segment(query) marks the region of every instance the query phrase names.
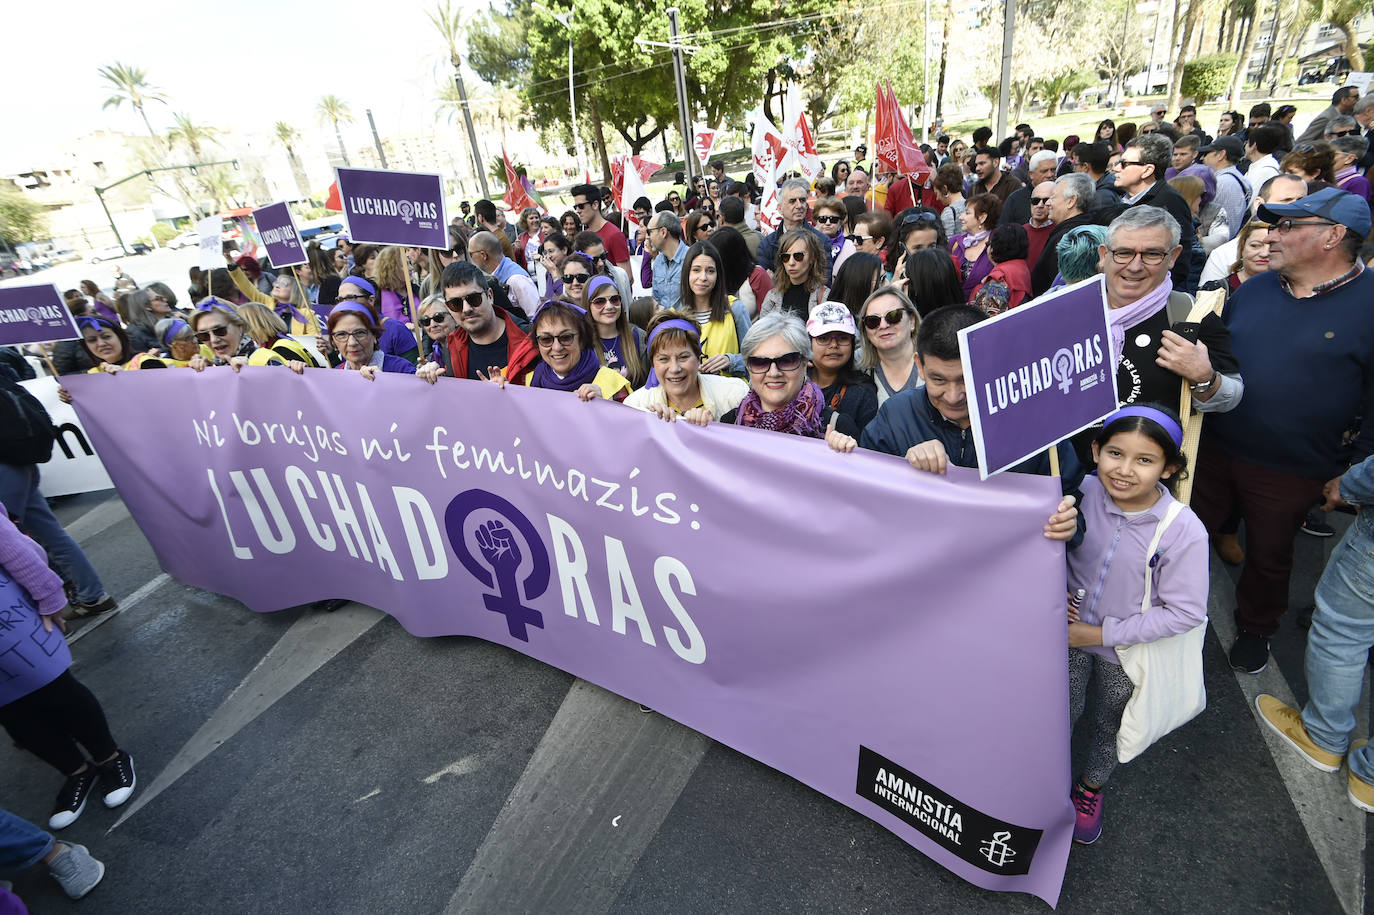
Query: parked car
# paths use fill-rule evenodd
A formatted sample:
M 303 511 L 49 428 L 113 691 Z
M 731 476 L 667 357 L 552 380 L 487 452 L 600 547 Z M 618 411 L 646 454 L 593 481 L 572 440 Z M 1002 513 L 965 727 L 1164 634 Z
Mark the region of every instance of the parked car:
M 149 254 L 152 249 L 149 245 L 142 243 L 133 243 L 126 248 L 119 245 L 112 245 L 93 251 L 88 260 L 91 265 L 128 256 Z
M 166 247 L 174 250 L 178 250 L 187 247 L 197 247 L 199 244 L 199 234 L 194 231 L 189 231 L 181 234 L 173 238 L 166 243 Z

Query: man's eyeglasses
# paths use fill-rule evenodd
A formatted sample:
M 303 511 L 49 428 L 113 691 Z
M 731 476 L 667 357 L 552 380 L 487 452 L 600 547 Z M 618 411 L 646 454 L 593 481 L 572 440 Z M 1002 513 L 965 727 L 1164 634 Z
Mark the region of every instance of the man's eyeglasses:
M 207 343 L 210 341 L 212 332 L 215 337 L 224 338 L 228 333 L 228 325 L 219 325 L 213 327 L 208 331 L 195 332 L 195 336 L 198 341 L 202 343 Z
M 418 321 L 421 327 L 428 327 L 431 323 L 438 324 L 445 323 L 448 319 L 448 315 L 440 313 L 433 315 L 419 318 Z
M 551 348 L 556 342 L 566 348 L 571 346 L 577 339 L 577 333 L 573 331 L 566 331 L 557 335 L 543 334 L 536 335 L 535 340 L 538 346 L 545 349 Z
M 1113 168 L 1117 170 L 1123 170 L 1128 167 L 1133 166 L 1142 166 L 1147 164 L 1140 160 L 1125 160 L 1124 158 L 1119 160 L 1114 164 Z
M 1342 137 L 1358 135 L 1359 133 L 1358 129 L 1349 129 L 1345 130 L 1335 131 L 1330 135 L 1333 137 Z
M 1041 206 L 1046 205 L 1051 201 L 1052 197 L 1031 197 L 1030 201 L 1033 206 Z
M 801 353 L 795 351 L 775 357 L 767 357 L 751 356 L 746 359 L 746 364 L 750 373 L 758 375 L 765 374 L 775 365 L 783 373 L 796 371 L 801 365 L 803 360 Z
M 468 294 L 451 298 L 445 300 L 446 307 L 455 312 L 461 312 L 465 304 L 474 310 L 480 307 L 485 302 L 486 293 L 482 291 L 477 291 Z
M 1132 249 L 1118 248 L 1108 250 L 1113 262 L 1119 265 L 1128 265 L 1138 256 L 1146 266 L 1157 266 L 1163 263 L 1170 252 L 1155 250 L 1137 251 Z
M 865 315 L 862 319 L 862 323 L 865 328 L 871 330 L 877 330 L 884 322 L 889 326 L 897 326 L 903 319 L 907 313 L 904 308 L 897 308 L 880 315 L 873 314 Z
M 574 202 L 572 206 L 576 210 L 580 210 L 587 207 L 591 207 L 597 205 L 591 201 L 584 201 L 582 202 Z
M 818 224 L 823 224 L 830 225 L 837 224 L 843 221 L 843 218 L 839 216 L 827 215 L 816 216 L 815 222 Z
M 1287 235 L 1294 227 L 1311 226 L 1327 226 L 1336 225 L 1337 223 L 1325 220 L 1297 220 L 1290 218 L 1284 218 L 1273 224 L 1271 228 L 1280 235 Z
M 331 332 L 330 337 L 337 343 L 344 344 L 351 338 L 355 341 L 360 342 L 372 335 L 372 331 L 365 329 L 359 329 L 351 331 L 337 331 Z

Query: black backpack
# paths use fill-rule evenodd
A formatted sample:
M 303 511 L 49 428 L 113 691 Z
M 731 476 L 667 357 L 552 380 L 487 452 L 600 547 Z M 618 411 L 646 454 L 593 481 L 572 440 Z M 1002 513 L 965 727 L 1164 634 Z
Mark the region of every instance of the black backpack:
M 7 373 L 0 373 L 0 463 L 12 465 L 28 465 L 46 463 L 51 458 L 57 432 L 49 415 L 42 405 L 29 391 L 9 377 Z

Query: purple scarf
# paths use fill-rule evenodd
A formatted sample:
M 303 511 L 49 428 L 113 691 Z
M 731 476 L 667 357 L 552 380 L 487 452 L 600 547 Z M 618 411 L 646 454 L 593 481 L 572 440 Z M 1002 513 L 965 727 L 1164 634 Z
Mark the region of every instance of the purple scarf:
M 738 425 L 815 438 L 821 437 L 823 430 L 821 418 L 824 400 L 821 388 L 813 381 L 807 380 L 795 399 L 779 410 L 768 412 L 763 409 L 758 395 L 751 389 L 740 404 L 735 421 Z
M 1134 302 L 1119 308 L 1109 308 L 1110 329 L 1113 354 L 1113 365 L 1118 364 L 1122 355 L 1126 331 L 1144 321 L 1166 307 L 1168 298 L 1173 289 L 1171 276 L 1166 272 L 1163 283 Z
M 584 348 L 579 360 L 567 376 L 560 378 L 546 362 L 540 362 L 534 370 L 530 386 L 570 392 L 575 391 L 584 384 L 591 382 L 602 367 L 596 352 L 595 346 Z
M 289 302 L 278 302 L 275 310 L 278 316 L 281 317 L 288 327 L 288 333 L 293 318 L 308 329 L 312 326 L 312 320 L 296 308 L 295 304 Z

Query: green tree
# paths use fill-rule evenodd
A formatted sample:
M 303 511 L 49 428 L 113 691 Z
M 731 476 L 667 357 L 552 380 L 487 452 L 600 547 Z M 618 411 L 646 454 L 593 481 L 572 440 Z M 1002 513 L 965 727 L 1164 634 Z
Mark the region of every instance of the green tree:
M 115 91 L 101 106 L 106 109 L 113 107 L 117 108 L 127 102 L 136 110 L 142 119 L 150 136 L 156 138 L 157 134 L 153 129 L 146 114 L 146 103 L 151 102 L 167 103 L 167 98 L 158 89 L 147 82 L 147 72 L 142 68 L 117 62 L 99 68 L 98 73 Z
M 188 113 L 174 113 L 174 126 L 168 131 L 167 138 L 170 146 L 182 145 L 190 152 L 195 162 L 204 161 L 203 145 L 216 142 L 219 132 L 215 128 L 195 123 Z
M 330 94 L 321 98 L 317 106 L 317 116 L 321 124 L 328 122 L 332 124 L 335 133 L 340 155 L 345 166 L 350 165 L 339 127 L 340 122 L 350 122 L 354 119 L 347 103 L 335 95 Z
M 443 0 L 434 10 L 427 12 L 427 16 L 445 43 L 453 73 L 453 79 L 459 103 L 464 113 L 472 161 L 484 197 L 491 197 L 482 168 L 478 141 L 472 122 L 462 72 L 462 61 L 461 46 L 468 30 L 462 12 L 452 9 L 450 0 Z
M 1237 63 L 1237 56 L 1233 54 L 1215 54 L 1195 58 L 1185 64 L 1181 81 L 1180 89 L 1183 96 L 1192 98 L 1200 105 L 1226 93 L 1231 83 Z
M 1045 117 L 1054 117 L 1058 112 L 1058 107 L 1065 96 L 1087 89 L 1098 82 L 1097 74 L 1092 70 L 1064 71 L 1054 76 L 1033 83 L 1033 91 L 1047 102 Z
M 302 200 L 310 200 L 310 194 L 302 165 L 295 151 L 295 145 L 299 142 L 300 138 L 298 131 L 291 125 L 284 121 L 279 121 L 274 124 L 273 131 L 274 138 L 286 151 L 296 186 L 298 196 Z
M 1344 32 L 1343 54 L 1351 61 L 1351 67 L 1357 67 L 1364 61 L 1353 22 L 1362 15 L 1374 9 L 1374 0 L 1323 0 L 1319 14 L 1320 20 Z
M 48 233 L 45 207 L 40 203 L 26 196 L 23 191 L 9 181 L 0 182 L 0 237 L 11 243 L 34 240 L 46 237 Z

